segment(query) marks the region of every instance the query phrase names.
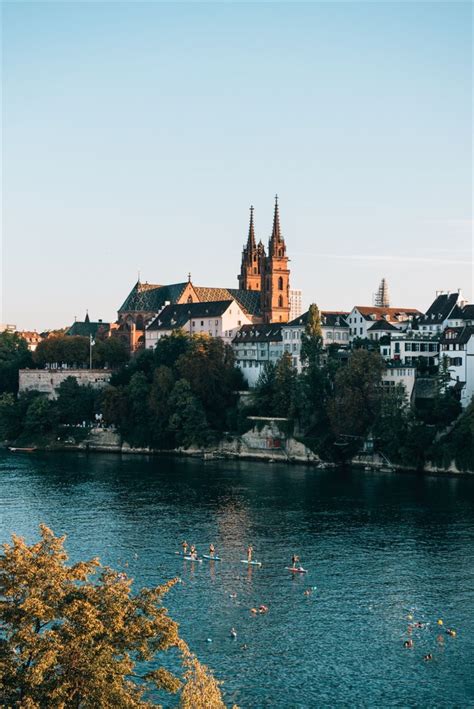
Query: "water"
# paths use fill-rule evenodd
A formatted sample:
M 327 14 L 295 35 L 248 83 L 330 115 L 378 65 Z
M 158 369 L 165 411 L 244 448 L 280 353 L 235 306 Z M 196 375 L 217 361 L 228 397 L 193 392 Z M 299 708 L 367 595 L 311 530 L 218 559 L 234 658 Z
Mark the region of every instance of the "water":
M 274 464 L 211 462 L 130 457 L 65 455 L 13 455 L 0 453 L 0 542 L 8 540 L 12 531 L 35 540 L 40 520 L 59 533 L 68 533 L 67 547 L 72 560 L 99 555 L 103 561 L 121 569 L 124 563 L 138 585 L 154 585 L 177 575 L 184 580 L 167 595 L 166 606 L 181 625 L 181 633 L 199 657 L 224 681 L 225 701 L 243 707 L 470 707 L 474 706 L 474 479 L 369 473 L 355 470 L 328 471 Z M 212 540 L 224 561 L 191 565 L 173 554 L 184 538 L 195 543 L 202 554 Z M 414 609 L 415 618 L 432 624 L 413 633 L 414 650 L 403 650 L 409 610 Z M 284 569 L 295 550 L 311 573 L 297 578 Z M 250 569 L 240 563 L 249 542 L 264 566 Z M 442 645 L 438 640 L 437 618 L 458 631 L 456 639 L 441 634 Z M 264 603 L 270 608 L 266 615 L 252 616 L 249 609 Z M 235 641 L 228 634 L 233 625 L 239 634 Z M 433 652 L 433 662 L 421 660 L 426 652 Z M 314 585 L 318 588 L 308 597 L 303 592 Z

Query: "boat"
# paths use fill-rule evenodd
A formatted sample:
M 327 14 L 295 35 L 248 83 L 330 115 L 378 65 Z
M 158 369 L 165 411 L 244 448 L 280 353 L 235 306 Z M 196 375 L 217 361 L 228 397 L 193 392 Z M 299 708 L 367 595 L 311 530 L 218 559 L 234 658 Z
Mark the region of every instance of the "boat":
M 215 555 L 209 555 L 203 554 L 202 557 L 204 559 L 212 561 L 221 560 L 221 559 L 219 556 Z
M 12 452 L 26 452 L 31 453 L 29 452 L 33 452 L 37 449 L 34 447 L 9 447 L 9 450 Z
M 308 573 L 308 571 L 302 567 L 285 567 L 285 569 L 293 573 Z
M 240 562 L 246 564 L 250 565 L 261 566 L 262 564 L 261 562 L 257 561 L 240 560 L 242 561 Z

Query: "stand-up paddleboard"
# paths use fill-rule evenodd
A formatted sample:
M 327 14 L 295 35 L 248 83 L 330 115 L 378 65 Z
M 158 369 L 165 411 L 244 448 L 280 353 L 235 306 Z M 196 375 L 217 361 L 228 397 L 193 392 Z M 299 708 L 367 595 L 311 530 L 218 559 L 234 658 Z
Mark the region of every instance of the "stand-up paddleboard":
M 220 556 L 214 555 L 215 556 L 203 554 L 202 557 L 204 559 L 212 561 L 219 560 L 221 560 Z
M 198 562 L 202 563 L 202 558 L 196 558 L 189 556 L 184 556 L 183 558 L 186 560 L 192 561 L 194 562 Z
M 240 562 L 246 564 L 250 565 L 261 566 L 262 564 L 261 562 L 257 561 L 240 560 L 242 561 Z
M 308 573 L 308 571 L 302 567 L 285 567 L 285 569 L 293 573 Z

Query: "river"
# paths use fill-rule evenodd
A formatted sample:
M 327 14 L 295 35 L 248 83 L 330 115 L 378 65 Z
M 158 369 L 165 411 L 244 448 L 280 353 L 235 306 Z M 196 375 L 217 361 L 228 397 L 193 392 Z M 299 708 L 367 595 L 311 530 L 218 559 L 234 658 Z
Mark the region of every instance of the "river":
M 137 585 L 153 585 L 178 575 L 183 580 L 168 594 L 165 604 L 181 627 L 181 633 L 199 657 L 224 683 L 225 702 L 246 708 L 373 707 L 473 707 L 474 698 L 474 478 L 431 477 L 412 474 L 372 473 L 352 469 L 326 470 L 278 464 L 74 454 L 8 454 L 0 452 L 0 542 L 7 541 L 13 531 L 32 541 L 38 537 L 38 524 L 43 521 L 59 534 L 66 533 L 71 560 L 96 556 L 117 568 L 125 568 Z M 221 562 L 188 563 L 174 554 L 183 538 L 196 545 L 201 554 L 212 540 L 222 558 Z M 427 627 L 413 631 L 414 649 L 403 649 L 410 612 Z M 297 576 L 286 571 L 292 552 L 298 553 L 309 574 Z M 240 563 L 250 542 L 263 567 L 251 569 Z M 437 620 L 457 630 L 457 638 L 447 637 Z M 255 617 L 249 610 L 263 603 L 269 612 Z M 237 639 L 230 639 L 230 628 L 237 629 Z M 432 662 L 423 661 L 424 654 L 433 653 Z

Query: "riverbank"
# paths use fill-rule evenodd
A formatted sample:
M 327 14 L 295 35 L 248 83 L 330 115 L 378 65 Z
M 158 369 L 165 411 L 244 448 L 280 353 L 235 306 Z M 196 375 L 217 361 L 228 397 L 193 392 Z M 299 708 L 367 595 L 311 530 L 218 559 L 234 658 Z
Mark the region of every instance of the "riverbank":
M 268 448 L 268 432 L 265 428 L 260 431 L 252 430 L 241 436 L 228 436 L 217 445 L 209 448 L 193 447 L 170 449 L 155 449 L 147 447 L 132 447 L 115 431 L 98 428 L 92 428 L 84 438 L 82 430 L 77 442 L 73 435 L 62 441 L 22 442 L 21 447 L 16 448 L 16 452 L 31 452 L 36 451 L 61 453 L 66 452 L 99 453 L 107 453 L 124 456 L 168 456 L 194 458 L 206 461 L 222 459 L 227 460 L 256 461 L 268 463 L 283 463 L 309 466 L 324 469 L 337 468 L 336 463 L 325 461 L 302 443 L 291 437 L 283 439 L 279 448 Z M 378 453 L 356 455 L 346 464 L 374 472 L 421 472 L 427 475 L 462 476 L 474 476 L 474 471 L 458 469 L 453 461 L 448 469 L 429 463 L 421 471 L 409 466 L 393 464 Z M 5 442 L 0 446 L 12 450 L 16 445 Z

